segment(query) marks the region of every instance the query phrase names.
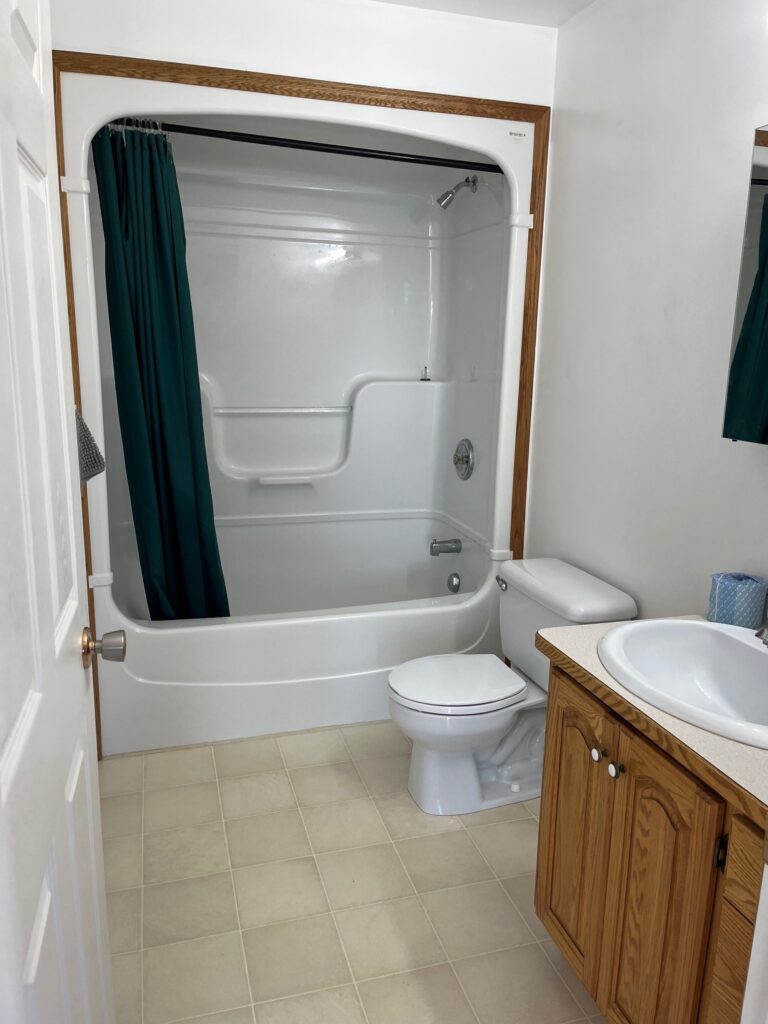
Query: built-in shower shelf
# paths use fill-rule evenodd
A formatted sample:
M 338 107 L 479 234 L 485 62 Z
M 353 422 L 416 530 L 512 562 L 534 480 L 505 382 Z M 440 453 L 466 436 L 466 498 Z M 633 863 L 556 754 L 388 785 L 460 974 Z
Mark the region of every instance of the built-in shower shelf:
M 299 476 L 297 475 L 271 475 L 258 477 L 256 482 L 260 485 L 265 486 L 296 485 L 311 485 L 317 477 L 327 475 L 323 473 Z

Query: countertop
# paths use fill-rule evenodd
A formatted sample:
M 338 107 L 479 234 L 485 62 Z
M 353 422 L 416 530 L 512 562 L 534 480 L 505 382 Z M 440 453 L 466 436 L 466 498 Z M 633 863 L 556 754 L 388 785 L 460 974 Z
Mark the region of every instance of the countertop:
M 703 759 L 753 796 L 763 804 L 768 806 L 768 750 L 754 747 L 716 735 L 679 719 L 643 701 L 616 681 L 604 667 L 598 656 L 597 645 L 602 636 L 620 622 L 545 628 L 540 631 L 540 636 L 578 666 L 689 748 Z

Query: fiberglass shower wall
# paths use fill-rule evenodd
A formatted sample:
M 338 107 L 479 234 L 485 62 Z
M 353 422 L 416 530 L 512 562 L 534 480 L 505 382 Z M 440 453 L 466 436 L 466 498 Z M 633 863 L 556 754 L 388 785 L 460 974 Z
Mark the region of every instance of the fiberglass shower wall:
M 434 596 L 444 591 L 448 561 L 428 556 L 429 537 L 463 535 L 466 547 L 482 553 L 489 537 L 508 247 L 509 191 L 502 174 L 481 173 L 478 193 L 462 190 L 446 212 L 433 199 L 465 176 L 465 171 L 174 135 L 172 140 L 183 203 L 210 472 L 221 554 L 233 615 L 276 613 L 371 603 L 371 580 L 375 578 L 375 602 Z M 104 317 L 100 315 L 114 596 L 133 617 L 146 617 L 121 459 Z M 449 153 L 445 147 L 401 136 L 316 124 L 215 118 L 211 126 L 399 151 Z M 471 482 L 460 482 L 451 464 L 455 444 L 465 436 L 474 442 L 478 464 Z M 465 587 L 479 586 L 485 560 L 464 559 Z M 484 157 L 454 150 L 467 160 Z M 420 381 L 425 365 L 431 380 Z

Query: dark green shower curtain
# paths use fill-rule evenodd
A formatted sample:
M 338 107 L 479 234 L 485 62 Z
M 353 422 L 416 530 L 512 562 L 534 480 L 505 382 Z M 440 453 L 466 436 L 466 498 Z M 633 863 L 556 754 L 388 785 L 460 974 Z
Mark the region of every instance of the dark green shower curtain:
M 228 600 L 218 551 L 205 446 L 193 320 L 186 265 L 184 224 L 174 164 L 167 138 L 161 132 L 103 127 L 95 137 L 92 146 L 104 232 L 106 284 L 118 410 L 134 524 L 150 618 L 160 620 L 229 615 Z
M 723 435 L 732 439 L 768 443 L 768 194 L 763 201 L 759 249 L 759 261 L 758 268 L 730 370 Z

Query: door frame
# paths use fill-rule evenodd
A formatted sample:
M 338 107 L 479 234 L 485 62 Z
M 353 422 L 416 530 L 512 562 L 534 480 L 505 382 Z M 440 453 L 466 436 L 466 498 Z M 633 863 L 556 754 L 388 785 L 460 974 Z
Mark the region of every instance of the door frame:
M 533 225 L 528 238 L 513 474 L 509 548 L 514 559 L 524 557 L 527 492 L 543 239 L 550 119 L 550 106 L 380 87 L 216 67 L 84 52 L 56 50 L 52 53 L 56 134 L 60 177 L 66 177 L 63 131 L 61 77 L 64 73 L 127 78 L 346 103 L 530 123 L 534 126 L 533 157 L 530 203 Z M 76 406 L 81 410 L 81 394 L 74 295 L 74 283 L 66 192 L 60 191 L 62 229 L 67 302 Z M 82 488 L 83 521 L 87 575 L 93 571 L 87 492 Z M 93 663 L 98 755 L 101 759 L 98 669 Z M 88 601 L 91 629 L 95 631 L 94 593 L 89 586 Z

